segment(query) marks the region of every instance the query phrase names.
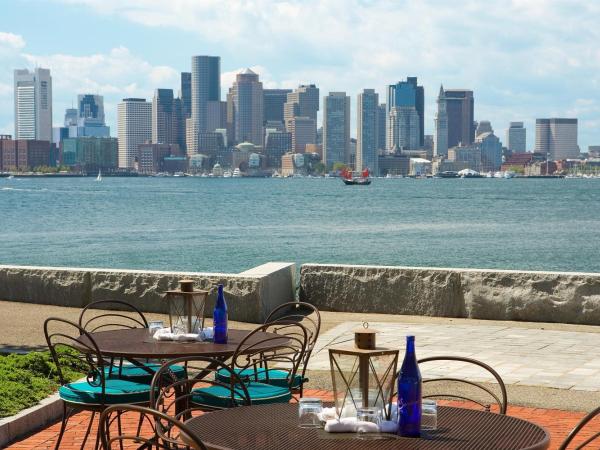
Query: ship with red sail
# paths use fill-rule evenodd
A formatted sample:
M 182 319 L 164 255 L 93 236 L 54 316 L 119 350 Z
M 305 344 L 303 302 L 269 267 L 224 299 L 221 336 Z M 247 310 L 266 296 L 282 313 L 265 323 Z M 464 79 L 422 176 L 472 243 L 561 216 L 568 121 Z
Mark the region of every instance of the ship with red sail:
M 361 175 L 355 176 L 353 172 L 346 168 L 341 173 L 342 178 L 343 182 L 347 185 L 367 185 L 371 184 L 370 173 L 368 168 L 366 168 L 361 172 L 357 172 Z

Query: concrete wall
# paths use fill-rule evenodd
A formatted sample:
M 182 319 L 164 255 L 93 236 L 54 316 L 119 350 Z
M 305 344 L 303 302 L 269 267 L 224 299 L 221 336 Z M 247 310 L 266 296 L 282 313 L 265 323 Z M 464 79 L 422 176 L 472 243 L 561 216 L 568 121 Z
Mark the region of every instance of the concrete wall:
M 401 314 L 504 320 L 533 321 L 600 325 L 600 273 L 574 273 L 427 268 L 304 264 L 300 269 L 300 300 L 312 303 L 322 310 L 335 311 Z
M 295 263 L 269 263 L 240 274 L 144 271 L 138 270 L 117 270 L 47 267 L 13 266 L 0 265 L 0 299 L 61 306 L 82 307 L 95 300 L 116 299 L 123 300 L 133 304 L 147 312 L 167 312 L 168 308 L 162 292 L 178 287 L 178 280 L 185 278 L 195 280 L 197 288 L 211 291 L 204 313 L 210 318 L 216 297 L 216 284 L 223 283 L 230 320 L 261 323 L 273 308 L 281 303 L 294 300 L 295 296 Z

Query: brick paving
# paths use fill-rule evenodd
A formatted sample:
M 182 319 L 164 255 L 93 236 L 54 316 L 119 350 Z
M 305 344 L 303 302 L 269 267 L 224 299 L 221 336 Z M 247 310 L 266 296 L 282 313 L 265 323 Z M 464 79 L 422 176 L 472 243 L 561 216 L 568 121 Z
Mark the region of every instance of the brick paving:
M 546 428 L 551 436 L 551 444 L 550 449 L 556 449 L 568 434 L 585 415 L 585 413 L 551 409 L 531 408 L 516 406 L 509 406 L 508 415 L 530 421 Z M 6 450 L 23 450 L 37 449 L 42 450 L 53 449 L 58 432 L 60 428 L 59 422 L 32 435 L 10 445 Z M 71 418 L 60 449 L 69 450 L 79 449 L 85 434 L 90 413 L 79 413 Z M 326 401 L 332 401 L 333 397 L 331 391 L 317 390 L 306 390 L 305 396 L 318 397 Z M 585 429 L 579 442 L 595 433 L 600 432 L 600 418 L 597 418 Z M 89 438 L 92 442 L 88 441 L 87 448 L 93 448 L 93 441 L 96 435 L 96 426 L 94 425 Z M 443 402 L 454 406 L 469 407 L 469 405 L 462 402 Z M 126 423 L 124 427 L 136 425 Z M 600 448 L 596 447 L 590 447 L 590 450 Z

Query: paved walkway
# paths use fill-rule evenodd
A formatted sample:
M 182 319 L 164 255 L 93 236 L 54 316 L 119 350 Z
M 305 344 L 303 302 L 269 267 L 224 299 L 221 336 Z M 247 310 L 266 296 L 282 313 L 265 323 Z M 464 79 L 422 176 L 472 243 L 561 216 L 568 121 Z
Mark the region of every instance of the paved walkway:
M 469 357 L 483 361 L 497 370 L 507 384 L 525 385 L 584 391 L 600 391 L 600 333 L 537 329 L 494 324 L 426 324 L 393 322 L 373 322 L 368 326 L 378 330 L 377 345 L 404 349 L 405 335 L 412 334 L 416 336 L 417 357 L 421 358 L 430 356 L 449 355 Z M 311 359 L 309 370 L 330 370 L 327 347 L 345 342 L 352 345 L 354 329 L 361 326 L 361 322 L 345 322 L 322 333 Z M 438 363 L 432 362 L 423 367 L 427 376 L 452 376 L 463 377 L 476 381 L 494 381 L 491 376 L 479 369 L 460 363 Z

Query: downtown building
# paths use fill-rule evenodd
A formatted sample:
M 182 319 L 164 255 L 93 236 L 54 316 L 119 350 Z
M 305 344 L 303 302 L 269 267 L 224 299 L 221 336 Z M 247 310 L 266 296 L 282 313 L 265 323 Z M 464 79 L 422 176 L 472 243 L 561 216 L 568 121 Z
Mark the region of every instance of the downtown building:
M 378 134 L 379 130 L 379 95 L 372 89 L 364 89 L 362 93 L 358 94 L 357 101 L 357 140 L 355 170 L 361 171 L 367 167 L 376 177 L 378 174 L 378 144 L 379 138 Z
M 120 168 L 131 169 L 135 167 L 136 160 L 138 156 L 138 146 L 151 141 L 152 137 L 152 104 L 141 98 L 125 98 L 122 102 L 118 104 L 118 165 Z
M 271 128 L 267 128 L 265 131 L 265 140 L 264 153 L 266 157 L 266 165 L 270 168 L 281 168 L 282 156 L 292 151 L 292 133 Z
M 475 133 L 474 110 L 474 100 L 473 91 L 469 90 L 455 89 L 449 89 L 445 90 L 441 85 L 437 100 L 438 108 L 435 119 L 434 152 L 434 156 L 447 156 L 448 148 L 460 145 L 466 146 L 474 143 Z
M 237 143 L 250 142 L 256 146 L 262 147 L 263 143 L 263 118 L 264 114 L 263 107 L 263 91 L 262 82 L 260 82 L 258 74 L 248 68 L 236 75 L 236 80 L 230 90 L 230 95 L 227 102 L 231 102 L 231 114 L 233 122 L 234 141 Z
M 506 145 L 509 150 L 514 153 L 523 153 L 527 151 L 526 146 L 526 130 L 523 122 L 510 122 L 509 127 L 506 131 Z
M 294 117 L 288 121 L 287 126 L 291 136 L 291 151 L 297 153 L 305 153 L 306 151 L 307 145 L 315 144 L 317 141 L 316 121 L 310 117 L 301 116 L 297 117 Z
M 82 136 L 64 139 L 62 143 L 62 164 L 76 168 L 84 172 L 90 173 L 94 173 L 101 170 L 105 173 L 115 171 L 118 167 L 118 139 L 110 137 L 99 137 Z
M 64 127 L 54 127 L 52 141 L 60 146 L 63 140 L 67 138 L 86 137 L 110 137 L 110 127 L 106 125 L 105 118 L 103 96 L 91 94 L 78 94 L 77 101 L 78 108 L 67 108 L 65 112 Z
M 420 136 L 421 134 L 419 126 L 420 120 L 416 108 L 409 106 L 399 106 L 391 109 L 388 116 L 388 124 L 387 128 L 388 136 L 387 143 L 391 152 L 398 152 L 416 150 L 420 148 Z
M 200 133 L 211 132 L 222 127 L 222 112 L 223 106 L 220 98 L 220 57 L 212 56 L 193 56 L 191 63 L 192 67 L 191 78 L 191 116 L 186 121 L 185 130 L 187 153 L 191 155 L 198 152 L 198 137 Z M 187 102 L 184 98 L 187 87 L 187 76 L 182 75 L 182 103 Z M 181 111 L 185 111 L 184 105 Z
M 350 160 L 350 97 L 344 92 L 330 92 L 323 100 L 323 162 L 330 171 L 335 163 L 341 163 L 348 164 Z
M 548 160 L 553 161 L 569 159 L 577 159 L 581 156 L 578 144 L 578 120 L 574 118 L 550 118 L 548 119 L 536 119 L 536 131 L 535 152 L 540 153 L 546 156 Z
M 37 68 L 32 72 L 25 69 L 14 70 L 14 107 L 15 129 L 15 140 L 27 139 L 52 142 L 52 80 L 49 69 Z
M 405 142 L 411 142 L 411 147 L 406 149 L 414 150 L 424 147 L 424 88 L 418 85 L 417 77 L 407 77 L 407 81 L 401 81 L 393 85 L 388 85 L 387 98 L 387 107 L 388 123 L 387 127 L 388 131 L 388 139 L 390 139 L 390 128 L 394 127 L 399 128 L 393 122 L 392 113 L 395 107 L 402 111 L 402 113 L 396 113 L 395 118 L 409 114 L 409 109 L 413 108 L 418 119 L 416 124 L 413 128 L 402 130 L 411 133 L 417 133 L 418 139 L 416 144 L 412 144 L 413 140 L 407 137 L 398 137 L 398 140 Z M 387 147 L 390 151 L 397 144 L 388 140 Z
M 284 127 L 284 107 L 287 100 L 288 94 L 292 93 L 292 89 L 263 89 L 263 122 L 266 128 L 267 124 L 274 126 L 276 122 L 278 127 Z
M 56 156 L 50 143 L 50 141 L 30 139 L 13 140 L 10 135 L 0 135 L 0 172 L 30 171 L 37 167 L 44 166 L 54 166 L 56 162 Z
M 293 152 L 304 152 L 307 144 L 317 144 L 317 116 L 319 109 L 319 89 L 313 84 L 309 85 L 301 85 L 292 92 L 287 94 L 287 100 L 284 106 L 284 119 L 286 130 L 292 133 L 292 144 Z
M 185 146 L 184 119 L 181 99 L 174 97 L 172 89 L 156 89 L 155 92 L 152 105 L 152 143 L 177 144 L 182 148 Z

